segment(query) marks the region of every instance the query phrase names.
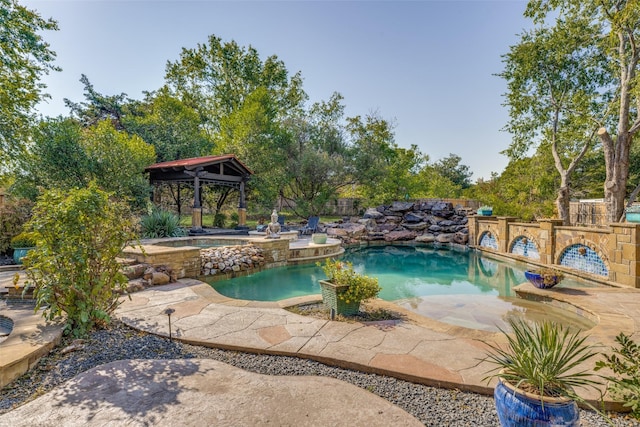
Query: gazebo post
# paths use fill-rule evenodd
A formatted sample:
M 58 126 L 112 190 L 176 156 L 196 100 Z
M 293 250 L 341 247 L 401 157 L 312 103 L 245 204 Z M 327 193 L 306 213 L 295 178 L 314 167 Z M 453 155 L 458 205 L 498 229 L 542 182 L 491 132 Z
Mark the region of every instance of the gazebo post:
M 194 201 L 192 211 L 192 227 L 190 231 L 193 233 L 203 233 L 202 224 L 202 210 L 200 202 L 200 186 L 199 171 L 196 171 L 193 176 L 194 176 Z
M 248 230 L 248 227 L 246 225 L 246 210 L 245 187 L 245 183 L 246 177 L 243 177 L 243 179 L 240 183 L 239 190 L 239 194 L 238 217 L 238 226 L 235 228 L 238 230 Z

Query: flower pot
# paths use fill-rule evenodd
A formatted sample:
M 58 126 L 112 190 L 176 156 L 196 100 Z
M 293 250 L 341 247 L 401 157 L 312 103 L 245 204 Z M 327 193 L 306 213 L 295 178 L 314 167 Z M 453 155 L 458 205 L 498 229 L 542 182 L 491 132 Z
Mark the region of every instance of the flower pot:
M 339 286 L 324 280 L 319 281 L 321 287 L 323 302 L 326 307 L 334 310 L 336 314 L 346 315 L 347 316 L 358 314 L 361 301 L 351 301 L 347 303 L 338 297 L 338 295 L 346 290 L 349 286 Z
M 312 242 L 315 244 L 326 244 L 327 238 L 327 234 L 325 233 L 313 233 L 311 237 L 312 237 Z
M 485 208 L 483 209 L 478 209 L 477 214 L 483 216 L 491 216 L 493 211 L 490 209 Z
M 553 287 L 561 281 L 563 277 L 547 274 L 542 275 L 532 271 L 526 270 L 525 275 L 526 279 L 536 287 L 540 289 L 549 289 Z
M 16 264 L 22 264 L 22 258 L 32 249 L 34 249 L 34 247 L 23 247 L 19 248 L 14 248 L 13 254 L 13 258 Z
M 627 222 L 636 223 L 640 223 L 640 212 L 631 212 L 627 211 L 625 215 L 626 219 Z
M 573 400 L 562 398 L 542 397 L 522 391 L 500 378 L 493 393 L 498 416 L 503 427 L 512 427 L 579 426 L 579 412 L 577 404 Z

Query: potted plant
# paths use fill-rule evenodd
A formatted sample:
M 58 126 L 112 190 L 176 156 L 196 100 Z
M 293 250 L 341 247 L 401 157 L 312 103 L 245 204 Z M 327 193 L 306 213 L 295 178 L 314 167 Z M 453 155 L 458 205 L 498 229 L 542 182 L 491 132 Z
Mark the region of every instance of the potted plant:
M 477 211 L 478 215 L 487 216 L 491 216 L 493 212 L 493 208 L 490 206 L 481 206 Z
M 322 267 L 324 272 L 327 276 L 328 280 L 320 280 L 320 284 L 322 292 L 323 302 L 329 309 L 333 309 L 336 314 L 349 315 L 356 315 L 359 311 L 360 303 L 368 299 L 376 297 L 381 289 L 378 283 L 378 279 L 359 274 L 353 268 L 352 263 L 331 259 L 327 259 Z
M 498 382 L 494 391 L 495 406 L 502 426 L 516 426 L 520 427 L 533 426 L 539 427 L 555 425 L 572 426 L 579 426 L 579 413 L 576 401 L 587 403 L 574 392 L 574 388 L 583 387 L 595 387 L 601 383 L 591 379 L 592 374 L 586 370 L 582 370 L 581 365 L 599 353 L 590 345 L 585 342 L 586 337 L 580 337 L 580 331 L 572 332 L 561 325 L 546 321 L 532 326 L 521 319 L 507 321 L 514 333 L 510 335 L 501 329 L 507 340 L 507 348 L 503 349 L 497 345 L 486 343 L 490 348 L 484 360 L 496 366 L 485 379 L 497 378 Z
M 16 264 L 22 264 L 22 258 L 27 254 L 29 250 L 33 249 L 36 245 L 34 240 L 28 233 L 22 232 L 12 238 L 10 243 L 13 250 L 13 258 Z
M 545 267 L 545 268 L 525 270 L 525 276 L 529 282 L 533 284 L 536 287 L 542 289 L 550 289 L 564 279 L 564 275 L 562 273 L 552 268 Z

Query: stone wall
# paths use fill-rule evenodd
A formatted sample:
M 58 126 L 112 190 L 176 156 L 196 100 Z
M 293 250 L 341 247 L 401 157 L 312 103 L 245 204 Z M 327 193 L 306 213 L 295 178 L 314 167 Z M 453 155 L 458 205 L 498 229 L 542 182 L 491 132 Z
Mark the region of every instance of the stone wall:
M 469 220 L 469 243 L 472 247 L 534 264 L 549 265 L 582 277 L 611 284 L 640 288 L 640 225 L 632 223 L 622 223 L 610 224 L 605 228 L 565 227 L 560 220 L 541 220 L 535 223 L 519 223 L 515 217 L 493 217 L 471 216 Z M 514 250 L 523 247 L 534 249 L 531 253 Z

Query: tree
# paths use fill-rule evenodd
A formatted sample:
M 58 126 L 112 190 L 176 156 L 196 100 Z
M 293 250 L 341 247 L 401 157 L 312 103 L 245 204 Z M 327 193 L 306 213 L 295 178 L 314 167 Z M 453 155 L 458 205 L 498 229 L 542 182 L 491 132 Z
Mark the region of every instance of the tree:
M 374 204 L 386 203 L 404 198 L 408 195 L 416 195 L 418 191 L 416 187 L 418 182 L 417 174 L 427 160 L 414 144 L 408 149 L 398 147 L 395 142 L 393 128 L 391 123 L 375 114 L 370 114 L 364 118 L 357 116 L 347 119 L 346 129 L 349 135 L 353 165 L 353 173 L 358 184 L 358 191 L 367 199 L 367 203 Z
M 156 162 L 162 162 L 207 155 L 213 151 L 214 144 L 202 130 L 200 118 L 197 112 L 177 98 L 171 95 L 165 86 L 156 93 L 147 93 L 144 101 L 129 104 L 127 108 L 129 112 L 123 119 L 123 127 L 130 133 L 138 135 L 146 142 L 154 146 L 156 153 Z
M 68 99 L 64 99 L 65 104 L 71 111 L 72 115 L 85 127 L 93 126 L 104 120 L 109 120 L 116 130 L 124 130 L 123 122 L 124 108 L 125 104 L 129 101 L 126 93 L 109 96 L 100 94 L 96 91 L 86 75 L 82 74 L 80 80 L 84 87 L 84 96 L 87 101 L 78 103 L 73 102 Z
M 238 111 L 253 92 L 260 88 L 265 89 L 271 99 L 270 108 L 274 108 L 274 113 L 286 116 L 287 112 L 301 108 L 307 97 L 302 88 L 302 79 L 299 73 L 290 78 L 284 63 L 274 55 L 262 61 L 256 49 L 250 46 L 246 48 L 240 46 L 234 41 L 223 43 L 219 37 L 210 35 L 206 44 L 199 44 L 193 49 L 183 49 L 177 62 L 167 62 L 165 79 L 170 90 L 185 103 L 199 112 L 203 124 L 211 136 L 220 131 L 221 119 Z
M 0 62 L 0 160 L 0 166 L 7 166 L 10 160 L 24 148 L 30 126 L 34 117 L 33 107 L 48 96 L 43 92 L 46 86 L 39 82 L 40 78 L 51 71 L 60 70 L 53 64 L 55 54 L 39 33 L 40 31 L 57 30 L 57 23 L 50 19 L 42 19 L 37 13 L 19 5 L 17 0 L 0 0 L 0 51 L 2 55 Z
M 452 153 L 447 157 L 443 158 L 436 162 L 433 167 L 437 173 L 446 178 L 454 184 L 458 186 L 462 189 L 468 188 L 471 184 L 471 179 L 472 173 L 469 166 L 461 164 L 461 157 Z
M 36 310 L 43 307 L 45 318 L 53 319 L 64 313 L 66 317 L 65 333 L 78 337 L 86 335 L 93 327 L 108 324 L 112 313 L 118 305 L 119 292 L 125 289 L 127 279 L 120 271 L 121 266 L 117 259 L 126 245 L 135 238 L 132 221 L 126 205 L 113 199 L 113 194 L 102 191 L 95 182 L 85 188 L 61 191 L 56 189 L 45 192 L 38 201 L 34 209 L 34 213 L 26 228 L 37 243 L 36 249 L 30 252 L 23 260 L 29 282 L 35 284 Z
M 596 49 L 607 59 L 605 71 L 609 74 L 606 84 L 599 87 L 603 99 L 611 101 L 602 110 L 614 115 L 614 126 L 602 119 L 597 133 L 603 148 L 606 170 L 606 176 L 604 184 L 604 194 L 607 207 L 607 221 L 616 222 L 622 218 L 628 177 L 630 148 L 634 137 L 640 129 L 640 119 L 638 112 L 637 68 L 640 57 L 640 7 L 635 0 L 605 0 L 601 1 L 567 0 L 531 0 L 525 14 L 533 19 L 535 23 L 542 24 L 550 16 L 556 16 L 556 26 L 570 24 L 574 33 L 588 36 L 587 43 L 579 49 Z M 580 27 L 588 19 L 589 25 Z
M 136 136 L 130 136 L 125 132 L 114 130 L 111 121 L 102 121 L 92 127 L 84 128 L 74 119 L 60 117 L 43 121 L 34 130 L 31 152 L 22 157 L 22 175 L 18 181 L 24 187 L 34 188 L 40 186 L 46 189 L 59 189 L 66 190 L 85 187 L 93 180 L 103 189 L 114 192 L 121 198 L 130 202 L 132 207 L 141 208 L 145 206 L 148 199 L 149 189 L 148 179 L 143 174 L 145 168 L 155 161 L 153 146 L 147 144 Z M 22 188 L 22 194 L 38 194 L 33 190 Z
M 596 131 L 601 122 L 593 120 L 600 115 L 603 102 L 599 89 L 606 82 L 606 74 L 603 68 L 604 59 L 597 49 L 589 46 L 593 26 L 587 18 L 577 21 L 558 21 L 553 28 L 539 28 L 522 34 L 520 42 L 511 48 L 509 53 L 504 56 L 505 71 L 499 75 L 508 81 L 508 90 L 506 97 L 511 122 L 505 128 L 514 135 L 514 141 L 505 152 L 513 159 L 519 159 L 531 144 L 548 147 L 553 157 L 555 167 L 560 177 L 560 185 L 557 192 L 556 202 L 558 213 L 565 225 L 569 225 L 569 204 L 571 196 L 571 177 L 580 161 L 594 145 Z

